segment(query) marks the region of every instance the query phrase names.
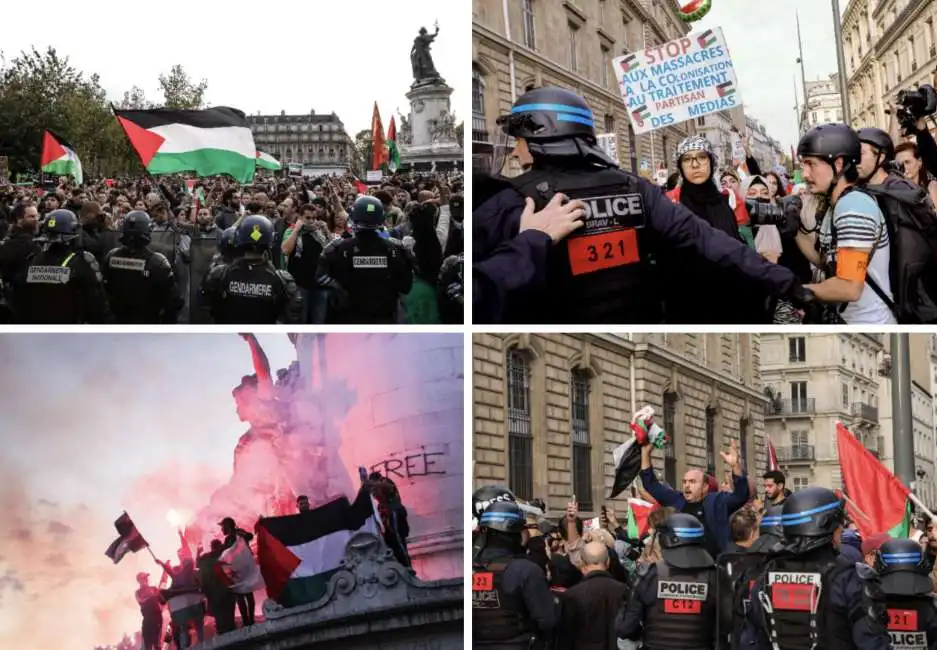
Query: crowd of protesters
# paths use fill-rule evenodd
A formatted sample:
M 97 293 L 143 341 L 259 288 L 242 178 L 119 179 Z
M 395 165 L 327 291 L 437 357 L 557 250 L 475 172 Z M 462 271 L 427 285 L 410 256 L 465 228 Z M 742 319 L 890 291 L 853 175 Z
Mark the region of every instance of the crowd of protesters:
M 126 215 L 145 212 L 152 222 L 146 225 L 145 249 L 163 254 L 171 267 L 173 301 L 168 299 L 161 321 L 198 324 L 218 321 L 203 284 L 213 268 L 238 257 L 234 228 L 247 217 L 260 215 L 269 220 L 272 231 L 261 255 L 296 289 L 288 321 L 303 324 L 356 322 L 354 308 L 337 309 L 336 293 L 346 300 L 367 300 L 352 287 L 326 283 L 330 267 L 323 268 L 324 251 L 356 236 L 356 224 L 348 219 L 361 195 L 376 197 L 382 205 L 385 219 L 378 227 L 382 237 L 399 241 L 405 253 L 406 290 L 391 297 L 399 307 L 392 321 L 404 323 L 462 323 L 463 196 L 460 174 L 394 175 L 371 187 L 347 175 L 310 178 L 258 175 L 253 184 L 243 186 L 226 177 L 190 180 L 178 177 L 90 180 L 79 186 L 64 176 L 55 185 L 21 184 L 0 186 L 0 278 L 3 282 L 3 318 L 8 322 L 28 321 L 31 317 L 17 310 L 19 289 L 31 260 L 41 254 L 53 238 L 44 236 L 48 214 L 64 208 L 76 216 L 80 225 L 68 252 L 91 254 L 85 257 L 103 273 L 100 290 L 92 293 L 91 301 L 101 305 L 85 318 L 119 323 L 127 320 L 127 310 L 107 303 L 124 301 L 118 290 L 109 287 L 108 254 L 124 244 Z M 355 286 L 353 277 L 344 282 Z

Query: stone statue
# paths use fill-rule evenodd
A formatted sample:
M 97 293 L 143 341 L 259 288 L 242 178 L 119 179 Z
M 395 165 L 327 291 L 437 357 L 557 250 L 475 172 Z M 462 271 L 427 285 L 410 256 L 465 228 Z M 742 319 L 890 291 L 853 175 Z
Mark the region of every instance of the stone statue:
M 430 35 L 425 27 L 421 27 L 419 34 L 415 39 L 410 55 L 413 75 L 417 85 L 425 81 L 431 80 L 442 79 L 436 70 L 434 64 L 430 51 L 431 45 L 439 33 L 438 22 L 435 26 L 435 33 Z
M 410 121 L 407 117 L 399 113 L 398 114 L 400 126 L 399 127 L 397 136 L 398 140 L 398 144 L 408 145 L 412 144 L 412 129 Z
M 447 111 L 441 111 L 437 119 L 429 120 L 431 137 L 434 143 L 447 142 L 456 141 L 455 118 L 453 114 Z

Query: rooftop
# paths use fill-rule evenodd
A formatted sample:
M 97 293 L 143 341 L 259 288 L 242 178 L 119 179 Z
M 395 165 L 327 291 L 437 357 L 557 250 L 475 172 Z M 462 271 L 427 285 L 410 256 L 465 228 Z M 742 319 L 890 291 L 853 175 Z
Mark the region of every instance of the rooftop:
M 301 123 L 336 122 L 342 124 L 342 122 L 334 112 L 327 114 L 317 114 L 314 110 L 307 114 L 287 115 L 284 110 L 278 115 L 264 115 L 260 114 L 252 115 L 248 115 L 247 118 L 250 123 Z

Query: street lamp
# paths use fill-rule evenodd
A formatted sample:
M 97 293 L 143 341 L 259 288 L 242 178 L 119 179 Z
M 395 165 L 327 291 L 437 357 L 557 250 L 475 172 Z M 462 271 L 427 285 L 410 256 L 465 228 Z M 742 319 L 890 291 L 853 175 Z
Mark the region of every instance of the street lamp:
M 834 30 L 838 64 L 838 69 L 840 80 L 840 92 L 844 123 L 850 125 L 851 119 L 849 101 L 847 89 L 848 82 L 846 74 L 845 55 L 843 47 L 842 25 L 839 4 L 839 0 L 832 0 L 832 4 L 834 24 Z

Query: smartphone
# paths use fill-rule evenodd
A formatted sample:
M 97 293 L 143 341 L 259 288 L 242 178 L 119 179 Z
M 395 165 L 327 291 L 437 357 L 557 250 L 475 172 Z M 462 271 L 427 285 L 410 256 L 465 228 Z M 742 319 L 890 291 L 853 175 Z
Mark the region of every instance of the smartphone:
M 575 504 L 579 504 L 578 503 L 576 500 L 576 496 L 577 495 L 573 494 L 571 496 L 571 502 Z

